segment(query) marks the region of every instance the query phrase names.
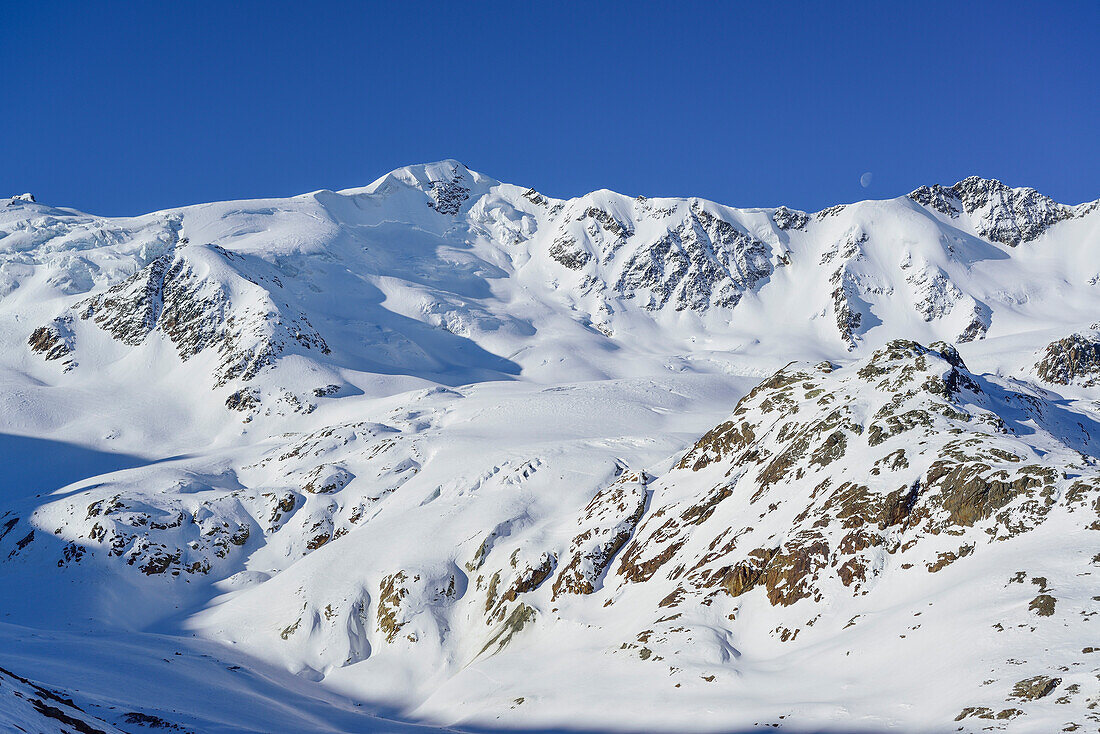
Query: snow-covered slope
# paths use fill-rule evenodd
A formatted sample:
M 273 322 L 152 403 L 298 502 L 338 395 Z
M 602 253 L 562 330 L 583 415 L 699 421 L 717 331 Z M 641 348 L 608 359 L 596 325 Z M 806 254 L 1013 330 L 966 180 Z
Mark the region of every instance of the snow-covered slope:
M 91 680 L 120 644 L 136 672 L 68 711 L 131 732 L 155 720 L 198 730 L 282 730 L 249 707 L 289 691 L 297 731 L 391 730 L 382 715 L 438 725 L 720 731 L 769 724 L 797 730 L 1095 729 L 1100 701 L 1092 629 L 1100 546 L 1100 395 L 1100 204 L 1062 205 L 1036 192 L 978 178 L 810 214 L 789 209 L 735 209 L 704 200 L 631 198 L 605 190 L 563 201 L 444 162 L 399 169 L 360 189 L 187 207 L 126 219 L 101 218 L 16 196 L 0 209 L 0 449 L 10 466 L 0 492 L 0 582 L 6 601 L 0 664 L 61 690 Z M 26 727 L 41 712 L 0 679 L 0 721 Z M 234 685 L 205 683 L 217 650 L 234 651 Z M 146 670 L 173 643 L 187 674 Z M 32 649 L 37 634 L 56 635 L 58 664 Z M 184 708 L 172 692 L 182 684 L 196 693 Z M 162 677 L 143 694 L 136 680 Z

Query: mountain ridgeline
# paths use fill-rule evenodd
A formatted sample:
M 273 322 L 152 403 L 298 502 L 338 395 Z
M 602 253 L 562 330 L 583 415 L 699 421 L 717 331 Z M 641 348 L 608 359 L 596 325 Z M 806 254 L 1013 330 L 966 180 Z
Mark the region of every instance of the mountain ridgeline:
M 0 501 L 0 588 L 12 602 L 3 625 L 57 635 L 57 665 L 36 657 L 23 632 L 0 631 L 21 644 L 19 675 L 0 667 L 0 723 L 58 731 L 271 729 L 250 707 L 183 702 L 169 694 L 213 665 L 241 698 L 268 696 L 278 674 L 293 673 L 293 694 L 337 718 L 302 713 L 303 730 L 386 730 L 378 714 L 449 726 L 561 727 L 582 720 L 594 728 L 662 730 L 821 729 L 1091 731 L 1100 723 L 1100 662 L 1094 633 L 1100 533 L 1100 201 L 1063 205 L 1035 191 L 977 177 L 811 213 L 785 208 L 736 209 L 700 199 L 630 197 L 603 190 L 564 201 L 445 162 L 401 168 L 360 189 L 184 207 L 131 218 L 103 218 L 18 197 L 0 203 L 0 448 L 8 434 L 43 442 L 42 457 L 27 451 Z M 164 690 L 144 697 L 94 683 L 103 661 L 79 653 L 82 636 L 139 651 L 179 644 L 177 669 L 162 654 Z M 197 641 L 251 657 L 228 667 Z

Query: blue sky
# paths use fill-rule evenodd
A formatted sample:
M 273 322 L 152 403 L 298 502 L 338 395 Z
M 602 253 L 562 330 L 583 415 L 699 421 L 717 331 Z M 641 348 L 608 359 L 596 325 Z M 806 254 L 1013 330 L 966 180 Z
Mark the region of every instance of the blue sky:
M 900 195 L 923 183 L 950 183 L 972 173 L 1036 188 L 1066 203 L 1100 197 L 1100 3 L 572 3 L 306 3 L 143 3 L 9 2 L 0 14 L 0 197 L 30 190 L 45 202 L 108 215 L 131 214 L 207 200 L 283 195 L 361 185 L 400 165 L 452 157 L 494 177 L 564 197 L 606 187 L 633 195 L 696 195 L 739 206 L 789 205 L 813 211 L 838 202 Z

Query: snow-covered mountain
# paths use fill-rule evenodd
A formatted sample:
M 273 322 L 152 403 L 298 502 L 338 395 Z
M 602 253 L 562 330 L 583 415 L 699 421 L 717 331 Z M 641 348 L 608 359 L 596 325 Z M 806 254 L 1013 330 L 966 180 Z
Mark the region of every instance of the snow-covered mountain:
M 1100 545 L 1100 200 L 1074 206 L 978 177 L 893 199 L 836 206 L 814 214 L 788 209 L 736 209 L 699 199 L 632 198 L 604 190 L 563 201 L 445 162 L 399 169 L 360 189 L 185 207 L 132 218 L 102 218 L 20 197 L 0 201 L 0 444 L 8 468 L 0 497 L 0 667 L 0 722 L 33 730 L 386 731 L 428 726 L 720 731 L 770 725 L 795 731 L 1094 730 L 1100 720 L 1100 645 L 1093 630 Z

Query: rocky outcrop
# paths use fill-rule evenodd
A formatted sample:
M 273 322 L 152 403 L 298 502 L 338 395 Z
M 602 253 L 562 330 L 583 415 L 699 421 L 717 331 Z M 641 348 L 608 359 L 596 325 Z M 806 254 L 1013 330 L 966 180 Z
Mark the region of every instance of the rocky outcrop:
M 411 644 L 419 643 L 427 633 L 437 638 L 433 641 L 438 644 L 445 633 L 445 627 L 435 615 L 438 610 L 453 603 L 458 594 L 456 576 L 452 574 L 438 574 L 428 570 L 420 571 L 400 570 L 381 578 L 377 606 L 377 628 L 387 643 L 401 642 Z
M 852 284 L 843 277 L 843 272 L 838 270 L 833 280 L 834 289 L 831 294 L 837 329 L 842 340 L 847 343 L 849 350 L 853 350 L 857 345 L 856 338 L 863 320 L 863 313 L 857 308 L 858 297 Z
M 552 589 L 555 598 L 564 594 L 583 595 L 594 593 L 611 561 L 630 537 L 644 512 L 647 497 L 646 488 L 648 477 L 643 473 L 624 471 L 613 484 L 596 494 L 577 520 L 577 524 L 584 529 L 570 541 L 566 562 L 554 582 Z
M 781 230 L 800 230 L 804 229 L 811 219 L 808 214 L 804 212 L 790 209 L 785 206 L 780 206 L 775 211 L 772 216 L 777 228 Z
M 839 335 L 850 351 L 855 349 L 859 342 L 861 333 L 870 325 L 864 320 L 870 313 L 870 305 L 866 300 L 873 296 L 888 295 L 893 290 L 874 277 L 868 275 L 860 265 L 866 260 L 865 247 L 870 237 L 859 227 L 854 227 L 833 243 L 820 257 L 820 265 L 833 267 L 829 280 L 832 310 Z
M 249 552 L 265 544 L 279 544 L 287 557 L 302 557 L 351 532 L 369 510 L 417 472 L 418 464 L 407 456 L 396 457 L 395 438 L 377 440 L 378 433 L 397 433 L 371 423 L 330 426 L 317 432 L 297 436 L 275 447 L 266 458 L 240 471 L 261 472 L 260 478 L 242 486 L 235 471 L 208 475 L 170 469 L 136 483 L 122 481 L 100 484 L 44 505 L 42 517 L 25 520 L 16 517 L 0 522 L 0 557 L 17 558 L 34 556 L 60 568 L 102 563 L 157 578 L 206 576 L 217 580 L 237 571 Z M 383 483 L 357 494 L 348 462 Z
M 971 176 L 950 187 L 938 185 L 920 187 L 908 195 L 913 201 L 956 219 L 963 212 L 971 217 L 980 236 L 990 241 L 1014 247 L 1036 239 L 1051 226 L 1074 215 L 1071 208 L 1060 204 L 1030 188 L 1011 188 L 996 180 Z
M 637 247 L 625 262 L 612 290 L 628 298 L 642 299 L 644 308 L 655 311 L 670 305 L 676 310 L 704 310 L 710 307 L 733 308 L 743 295 L 772 273 L 769 247 L 699 205 L 693 208 L 686 220 L 654 242 Z
M 453 216 L 457 214 L 466 200 L 470 199 L 470 189 L 467 183 L 465 174 L 456 169 L 453 177 L 448 180 L 431 181 L 428 193 L 430 199 L 428 206 L 441 214 Z
M 580 270 L 592 260 L 592 255 L 580 247 L 574 237 L 562 236 L 555 240 L 549 251 L 550 257 L 563 266 L 572 270 Z
M 40 327 L 34 330 L 28 339 L 28 345 L 33 352 L 41 355 L 47 361 L 64 360 L 63 364 L 67 372 L 77 365 L 72 357 L 75 347 L 75 337 L 71 329 L 72 317 L 67 314 L 53 320 L 49 325 Z
M 225 267 L 225 261 L 240 265 L 240 256 L 218 248 L 189 246 L 182 240 L 181 245 L 155 260 L 125 281 L 79 304 L 75 309 L 80 318 L 90 320 L 118 341 L 133 346 L 141 345 L 152 331 L 160 332 L 173 344 L 184 361 L 208 350 L 215 350 L 220 358 L 214 374 L 216 386 L 235 380 L 249 381 L 262 369 L 271 365 L 291 347 L 328 354 L 328 346 L 303 313 L 287 316 L 274 305 L 268 292 L 232 268 Z M 253 293 L 252 299 L 239 303 L 231 293 Z
M 231 494 L 197 503 L 165 495 L 157 505 L 115 493 L 98 498 L 82 507 L 89 497 L 78 496 L 67 502 L 76 531 L 57 528 L 53 535 L 75 536 L 62 547 L 57 562 L 58 568 L 81 563 L 88 554 L 100 554 L 108 560 L 116 558 L 147 576 L 206 575 L 216 566 L 231 568 L 239 549 L 246 545 L 255 528 L 253 518 L 242 505 L 250 500 Z M 14 552 L 31 552 L 37 544 L 28 544 Z
M 580 288 L 583 295 L 596 294 L 607 309 L 607 299 L 625 297 L 649 312 L 665 310 L 703 312 L 712 308 L 733 308 L 745 294 L 757 288 L 772 273 L 771 246 L 753 236 L 717 208 L 709 207 L 696 199 L 687 207 L 658 208 L 642 196 L 625 207 L 583 205 L 583 200 L 563 207 L 548 254 L 554 262 L 583 276 Z M 653 221 L 660 222 L 656 230 L 648 226 L 646 236 L 638 235 L 638 228 Z M 790 211 L 791 223 L 798 224 L 797 213 Z
M 302 491 L 312 494 L 330 494 L 341 491 L 354 479 L 354 475 L 344 467 L 337 465 L 321 464 L 305 474 Z
M 405 584 L 409 579 L 409 575 L 402 571 L 398 571 L 383 578 L 380 583 L 377 612 L 378 628 L 383 635 L 387 642 L 393 642 L 407 622 L 399 617 L 404 599 L 409 595 L 409 591 Z
M 1056 407 L 1031 398 L 989 391 L 966 368 L 954 347 L 940 343 L 931 348 L 899 339 L 851 367 L 788 365 L 740 400 L 730 419 L 706 434 L 655 487 L 652 507 L 622 554 L 617 573 L 627 584 L 659 579 L 678 582 L 681 592 L 669 602 L 682 607 L 693 594 L 705 598 L 717 591 L 735 599 L 761 588 L 772 606 L 791 606 L 804 600 L 826 603 L 831 594 L 856 594 L 873 587 L 877 576 L 890 568 L 918 566 L 933 574 L 992 543 L 1037 529 L 1052 511 L 1079 513 L 1083 527 L 1091 526 L 1100 510 L 1100 473 L 1071 449 L 1056 454 L 1031 448 L 1020 438 L 1030 434 L 1032 422 L 1052 431 L 1061 430 Z M 665 504 L 661 496 L 696 472 L 712 478 L 712 490 Z M 780 513 L 784 532 L 760 534 L 753 520 Z M 1008 403 L 1023 411 L 1016 424 L 1008 424 L 997 415 L 1010 413 Z M 1089 479 L 1067 479 L 1083 472 Z
M 1075 334 L 1051 343 L 1045 348 L 1043 355 L 1035 365 L 1035 369 L 1039 377 L 1046 382 L 1067 385 L 1077 383 L 1087 387 L 1095 385 L 1100 374 L 1100 338 L 1093 334 L 1086 335 Z
M 1023 701 L 1031 701 L 1046 697 L 1055 691 L 1062 681 L 1061 678 L 1043 675 L 1039 675 L 1018 682 L 1014 685 L 1011 697 Z

